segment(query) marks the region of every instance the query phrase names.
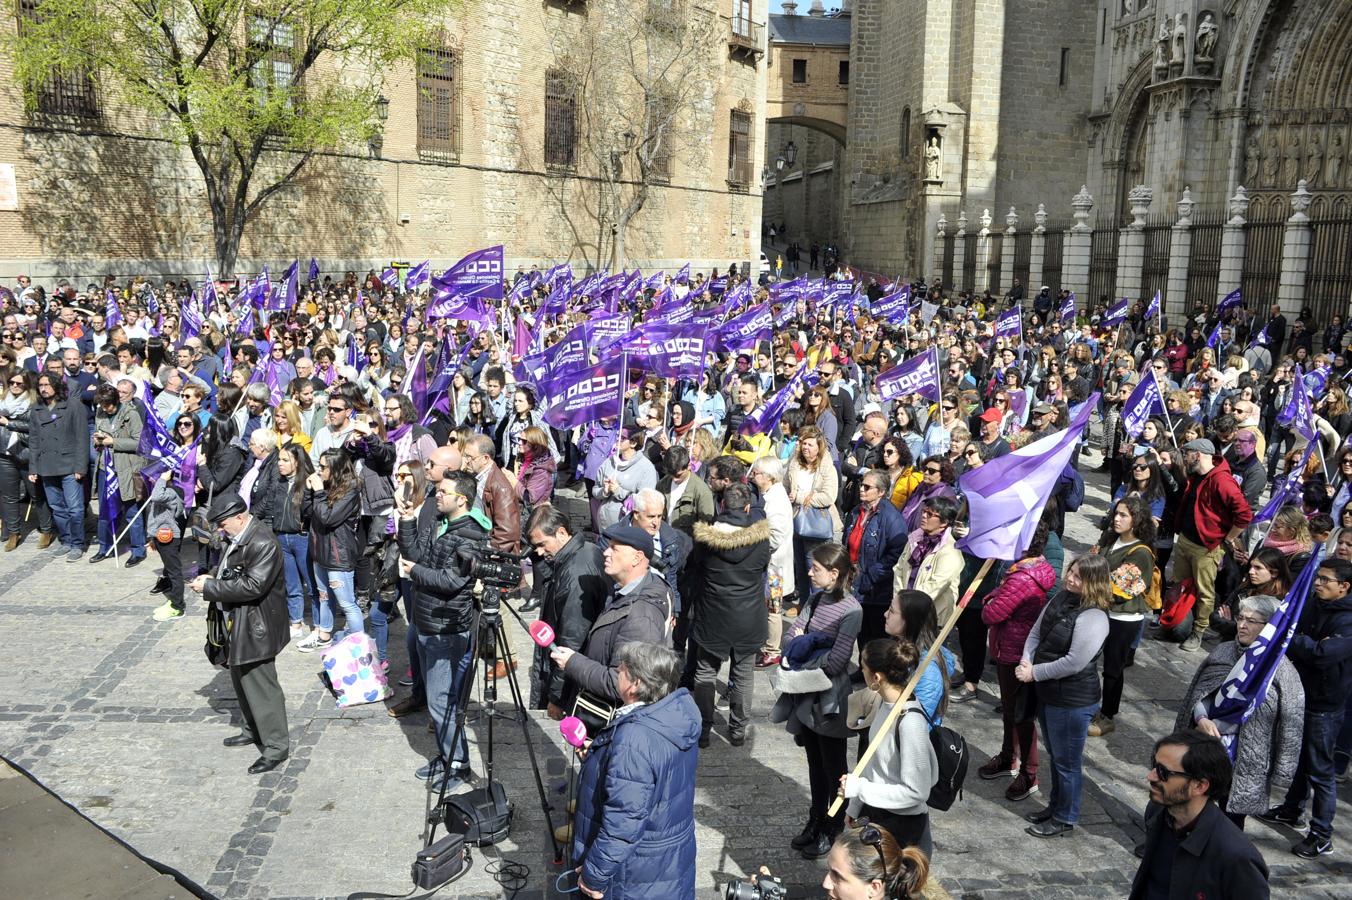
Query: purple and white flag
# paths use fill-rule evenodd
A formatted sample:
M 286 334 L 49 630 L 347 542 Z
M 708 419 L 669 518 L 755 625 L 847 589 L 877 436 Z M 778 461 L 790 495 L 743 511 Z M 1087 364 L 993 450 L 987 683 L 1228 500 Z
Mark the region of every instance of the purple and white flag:
M 1144 376 L 1129 396 L 1122 410 L 1121 421 L 1128 436 L 1133 439 L 1138 436 L 1146 423 L 1152 415 L 1165 413 L 1166 407 L 1158 382 L 1152 373 Z
M 1311 559 L 1307 562 L 1273 615 L 1253 642 L 1247 647 L 1236 661 L 1222 684 L 1212 696 L 1201 701 L 1208 710 L 1207 717 L 1215 723 L 1223 745 L 1232 759 L 1236 756 L 1238 735 L 1241 727 L 1263 704 L 1274 676 L 1285 655 L 1313 586 L 1313 579 L 1319 563 L 1322 547 L 1317 545 Z
M 1219 342 L 1221 329 L 1223 323 L 1219 320 L 1208 337 L 1206 344 L 1207 347 L 1215 350 Z
M 122 323 L 123 319 L 115 293 L 111 290 L 106 290 L 106 297 L 105 325 L 107 329 L 111 329 Z
M 1251 349 L 1257 346 L 1268 347 L 1270 343 L 1270 338 L 1268 334 L 1268 328 L 1269 323 L 1265 323 L 1262 329 L 1254 335 L 1247 348 Z
M 661 323 L 671 325 L 679 325 L 689 323 L 697 311 L 689 295 L 682 299 L 677 299 L 663 305 L 661 309 L 648 316 L 647 323 Z
M 246 303 L 240 316 L 235 331 L 236 334 L 244 337 L 252 337 L 255 327 L 254 307 L 250 304 Z
M 618 355 L 597 365 L 570 370 L 542 381 L 538 386 L 545 400 L 544 419 L 556 428 L 566 429 L 599 419 L 620 416 L 623 405 L 622 388 L 624 377 L 625 354 Z
M 202 317 L 196 307 L 194 299 L 190 297 L 181 307 L 180 320 L 180 346 L 189 339 L 199 335 L 203 324 Z
M 295 306 L 298 301 L 299 294 L 298 271 L 298 260 L 294 260 L 281 276 L 280 289 L 273 294 L 269 309 L 276 310 L 286 310 Z
M 897 292 L 881 298 L 872 306 L 871 313 L 875 319 L 882 319 L 889 322 L 902 322 L 909 318 L 910 314 L 911 286 L 904 283 Z
M 174 439 L 155 411 L 153 405 L 148 405 L 145 420 L 137 450 L 137 454 L 149 460 L 163 460 L 171 464 L 174 469 L 182 466 L 188 448 L 179 445 Z
M 1017 306 L 997 316 L 994 333 L 996 337 L 1013 337 L 1022 335 L 1022 319 L 1020 310 Z
M 631 327 L 630 317 L 625 313 L 594 318 L 583 324 L 585 331 L 587 345 L 600 350 L 604 348 L 629 332 Z
M 1063 325 L 1073 323 L 1076 317 L 1077 312 L 1076 307 L 1076 295 L 1072 292 L 1063 299 L 1060 310 L 1060 315 Z
M 704 372 L 706 353 L 710 348 L 707 325 L 697 324 L 681 326 L 659 324 L 639 329 L 646 331 L 647 343 L 646 356 L 636 363 L 650 373 L 666 378 L 699 378 Z M 631 363 L 636 361 L 631 356 Z
M 1287 405 L 1277 417 L 1277 422 L 1282 425 L 1288 425 L 1307 440 L 1313 442 L 1316 435 L 1310 398 L 1307 390 L 1300 389 L 1304 384 L 1304 375 L 1301 365 L 1297 364 L 1295 368 L 1292 395 Z
M 308 270 L 308 282 L 316 282 L 319 280 L 320 272 L 316 258 L 312 257 L 310 258 Z
M 770 340 L 772 332 L 773 320 L 768 304 L 764 302 L 755 306 L 724 324 L 718 331 L 718 343 L 721 348 L 728 351 L 736 351 L 750 348 L 754 349 L 760 342 Z
M 538 354 L 528 355 L 521 360 L 522 367 L 527 375 L 527 379 L 539 386 L 543 381 L 555 378 L 562 373 L 583 367 L 588 361 L 588 350 L 589 342 L 586 322 L 572 329 L 561 339 Z
M 397 270 L 392 267 L 386 267 L 381 273 L 379 277 L 382 285 L 385 289 L 397 289 L 399 285 L 399 279 Z
M 218 300 L 218 297 L 215 283 L 208 267 L 207 269 L 203 285 L 203 292 L 202 296 L 204 307 L 208 314 L 215 306 Z
M 501 244 L 470 253 L 440 275 L 432 277 L 432 290 L 439 300 L 444 296 L 460 295 L 465 298 L 503 300 L 504 249 Z
M 1242 292 L 1240 288 L 1236 288 L 1225 296 L 1217 306 L 1216 315 L 1222 320 L 1226 319 L 1230 311 L 1243 306 Z
M 1159 315 L 1161 310 L 1161 292 L 1157 290 L 1147 306 L 1145 313 L 1145 318 L 1148 319 Z
M 1099 396 L 1096 392 L 1081 408 L 1067 429 L 1046 436 L 963 474 L 959 479 L 959 485 L 968 502 L 970 515 L 970 532 L 957 544 L 961 550 L 983 559 L 1017 560 L 1029 546 L 1048 498 L 1052 496 L 1057 481 L 1080 443 Z
M 1130 303 L 1129 298 L 1122 298 L 1119 302 L 1110 307 L 1105 313 L 1102 320 L 1103 326 L 1117 326 L 1126 321 Z
M 413 292 L 418 287 L 428 280 L 430 272 L 430 260 L 426 260 L 409 269 L 405 275 L 404 286 L 406 292 Z
M 1305 376 L 1304 383 L 1312 398 L 1319 398 L 1324 394 L 1329 377 L 1332 371 L 1331 367 L 1327 365 L 1320 365 Z
M 479 299 L 455 294 L 444 294 L 438 296 L 427 308 L 425 315 L 427 321 L 443 318 L 479 322 L 491 328 L 496 326 L 496 317 L 492 309 L 484 305 Z
M 1303 487 L 1301 479 L 1312 456 L 1316 445 L 1314 441 L 1309 441 L 1306 446 L 1304 453 L 1299 464 L 1293 467 L 1281 481 L 1274 488 L 1268 502 L 1254 514 L 1251 524 L 1257 524 L 1273 519 L 1281 508 L 1289 503 L 1297 503 L 1301 501 Z
M 940 368 L 937 345 L 926 352 L 898 364 L 876 377 L 875 384 L 882 400 L 887 401 L 899 396 L 917 393 L 937 403 L 940 398 Z
M 101 454 L 99 468 L 98 518 L 101 522 L 112 523 L 116 521 L 121 512 L 120 487 L 111 449 L 104 448 Z
M 739 434 L 746 436 L 757 434 L 771 435 L 800 387 L 807 391 L 815 386 L 821 375 L 815 368 L 809 371 L 806 358 L 800 364 L 790 380 L 766 402 L 746 417 L 739 429 Z
M 688 284 L 690 279 L 691 269 L 690 263 L 686 262 L 681 268 L 673 279 L 675 283 L 684 284 Z

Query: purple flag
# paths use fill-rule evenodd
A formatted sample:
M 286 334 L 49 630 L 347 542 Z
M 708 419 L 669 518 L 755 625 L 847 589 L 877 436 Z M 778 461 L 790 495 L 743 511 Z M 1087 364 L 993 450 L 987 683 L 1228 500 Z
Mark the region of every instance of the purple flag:
M 442 341 L 434 367 L 434 375 L 428 386 L 429 395 L 444 392 L 450 388 L 454 374 L 460 368 L 453 340 L 452 332 L 448 330 Z
M 1159 315 L 1161 310 L 1161 292 L 1157 290 L 1149 303 L 1145 312 L 1145 318 L 1148 319 Z
M 364 350 L 360 347 L 359 342 L 355 333 L 349 333 L 348 338 L 347 365 L 355 369 L 359 372 L 363 370 L 368 362 Z
M 111 450 L 106 448 L 101 453 L 99 469 L 99 490 L 98 517 L 101 522 L 114 523 L 121 512 L 121 503 L 119 482 Z
M 1329 365 L 1320 365 L 1306 375 L 1304 381 L 1307 390 L 1312 398 L 1319 398 L 1325 392 L 1329 376 L 1332 371 Z
M 187 340 L 200 334 L 203 322 L 200 314 L 196 308 L 194 300 L 191 296 L 181 307 L 180 322 L 180 347 Z
M 496 317 L 491 309 L 487 307 L 478 299 L 454 294 L 439 295 L 426 309 L 426 320 L 430 322 L 435 319 L 442 318 L 479 322 L 491 328 L 496 326 Z
M 1300 503 L 1303 487 L 1301 478 L 1313 454 L 1316 445 L 1314 441 L 1309 441 L 1306 446 L 1303 456 L 1299 464 L 1293 467 L 1274 489 L 1268 502 L 1254 514 L 1251 524 L 1258 524 L 1274 518 L 1278 511 L 1289 502 Z
M 1294 386 L 1291 399 L 1277 418 L 1279 424 L 1290 426 L 1309 441 L 1314 442 L 1316 433 L 1308 391 L 1300 389 L 1304 382 L 1304 375 L 1301 365 L 1297 364 L 1295 368 Z
M 882 319 L 889 322 L 902 322 L 909 318 L 910 312 L 911 288 L 909 284 L 903 284 L 897 292 L 881 298 L 872 306 L 871 313 L 875 319 Z
M 439 300 L 444 296 L 460 295 L 466 298 L 489 299 L 501 301 L 503 297 L 504 249 L 501 244 L 468 254 L 443 273 L 432 278 L 432 290 Z
M 1129 308 L 1129 298 L 1122 298 L 1119 302 L 1115 304 L 1107 310 L 1102 319 L 1102 324 L 1109 327 L 1119 325 L 1125 322 Z
M 112 290 L 106 290 L 106 300 L 105 323 L 107 329 L 111 329 L 116 326 L 122 323 L 122 317 L 118 303 L 115 294 Z
M 1269 322 L 1265 324 L 1261 330 L 1255 335 L 1248 346 L 1251 349 L 1256 346 L 1260 346 L 1267 347 L 1270 343 L 1270 339 L 1267 332 Z
M 814 369 L 809 371 L 805 359 L 787 383 L 766 402 L 746 417 L 739 429 L 739 434 L 746 436 L 757 434 L 769 435 L 777 426 L 800 386 L 806 390 L 814 387 L 821 375 Z
M 384 289 L 397 289 L 399 285 L 399 280 L 397 270 L 392 267 L 386 267 L 382 272 L 380 276 L 380 280 Z
M 1017 560 L 1030 544 L 1046 502 L 1080 442 L 1098 398 L 1097 392 L 1085 403 L 1066 430 L 1051 434 L 963 474 L 958 482 L 968 502 L 970 514 L 970 532 L 958 544 L 960 549 L 982 559 Z
M 936 345 L 927 352 L 908 360 L 899 363 L 876 378 L 876 386 L 882 400 L 887 401 L 899 396 L 916 393 L 936 402 L 940 399 L 940 391 L 938 350 Z
M 996 337 L 1010 337 L 1022 335 L 1022 322 L 1020 310 L 1017 306 L 997 316 L 994 333 Z
M 587 324 L 583 323 L 570 331 L 560 340 L 545 349 L 540 353 L 523 358 L 521 362 L 529 380 L 540 386 L 543 380 L 555 378 L 562 373 L 580 368 L 588 362 L 588 353 L 587 349 L 589 344 Z
M 519 358 L 526 355 L 532 342 L 532 332 L 524 315 L 516 314 L 514 325 L 514 335 L 512 355 Z
M 691 320 L 696 311 L 695 307 L 689 295 L 685 298 L 675 300 L 662 306 L 661 310 L 650 315 L 647 320 L 648 323 L 663 323 L 671 325 L 677 325 L 687 323 Z
M 308 282 L 318 282 L 320 275 L 320 270 L 316 258 L 311 257 L 308 270 Z
M 235 333 L 244 337 L 252 337 L 255 327 L 254 307 L 250 304 L 246 303 L 243 310 L 236 327 Z
M 285 396 L 285 388 L 278 370 L 280 366 L 277 362 L 270 360 L 265 365 L 264 382 L 269 389 L 271 405 L 275 407 Z
M 430 269 L 430 260 L 426 260 L 409 269 L 405 276 L 404 285 L 406 292 L 411 292 L 428 280 Z
M 629 316 L 625 314 L 605 316 L 592 319 L 584 324 L 587 344 L 600 350 L 629 332 L 631 325 Z
M 639 363 L 645 370 L 661 377 L 680 378 L 699 378 L 704 370 L 706 351 L 710 349 L 706 326 L 702 324 L 679 326 L 658 324 L 647 325 L 638 330 L 646 333 L 647 340 L 646 357 Z
M 1076 299 L 1074 293 L 1070 293 L 1062 302 L 1060 314 L 1063 325 L 1073 323 L 1076 316 Z
M 686 262 L 678 271 L 674 279 L 674 283 L 684 284 L 688 284 L 690 279 L 691 269 L 690 263 Z
M 771 337 L 773 321 L 771 313 L 767 303 L 762 302 L 724 324 L 718 331 L 718 343 L 723 350 L 734 351 L 750 348 L 754 349 L 760 341 L 768 341 Z
M 1220 333 L 1222 326 L 1222 322 L 1218 321 L 1207 339 L 1206 346 L 1214 350 L 1218 345 L 1220 337 Z
M 155 411 L 154 405 L 148 405 L 145 420 L 137 450 L 137 454 L 149 460 L 164 460 L 175 468 L 181 467 L 188 449 L 177 444 Z
M 420 346 L 408 373 L 404 387 L 404 392 L 411 398 L 414 408 L 420 418 L 427 412 L 428 392 L 428 383 L 424 358 L 424 349 Z
M 1314 576 L 1319 563 L 1322 547 L 1316 545 L 1313 556 L 1305 565 L 1281 603 L 1260 633 L 1235 662 L 1219 689 L 1211 696 L 1202 700 L 1221 737 L 1221 741 L 1232 759 L 1236 756 L 1239 729 L 1263 704 L 1273 678 L 1284 657 L 1312 589 Z
M 1242 292 L 1240 288 L 1236 288 L 1225 296 L 1217 306 L 1216 315 L 1223 320 L 1227 318 L 1230 311 L 1243 306 Z
M 273 295 L 271 299 L 270 308 L 274 310 L 286 310 L 295 306 L 298 300 L 299 293 L 298 274 L 298 260 L 294 260 L 292 264 L 282 273 L 280 287 Z
M 218 299 L 215 283 L 208 267 L 203 286 L 203 292 L 202 297 L 204 310 L 209 314 L 216 304 Z
M 546 398 L 547 406 L 543 414 L 545 420 L 556 427 L 566 429 L 598 419 L 620 416 L 624 404 L 621 392 L 624 376 L 625 354 L 620 354 L 595 366 L 584 367 L 562 373 L 539 384 L 542 395 Z
M 1127 400 L 1121 415 L 1121 420 L 1126 433 L 1133 439 L 1137 437 L 1150 417 L 1155 414 L 1164 414 L 1166 410 L 1165 403 L 1157 380 L 1152 372 L 1142 378 Z

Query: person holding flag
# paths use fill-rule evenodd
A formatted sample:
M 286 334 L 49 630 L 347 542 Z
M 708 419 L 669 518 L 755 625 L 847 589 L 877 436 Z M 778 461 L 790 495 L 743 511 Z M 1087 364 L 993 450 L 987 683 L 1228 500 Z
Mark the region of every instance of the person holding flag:
M 100 385 L 95 392 L 96 413 L 92 440 L 95 449 L 103 452 L 99 483 L 101 499 L 107 492 L 109 504 L 101 503 L 98 525 L 99 551 L 90 558 L 90 563 L 97 563 L 116 553 L 115 540 L 124 512 L 129 519 L 130 550 L 125 566 L 132 569 L 146 559 L 146 533 L 137 504 L 141 481 L 137 474 L 146 464 L 146 460 L 138 454 L 143 424 L 135 403 L 135 384 L 130 378 L 123 378 L 114 386 L 107 384 Z

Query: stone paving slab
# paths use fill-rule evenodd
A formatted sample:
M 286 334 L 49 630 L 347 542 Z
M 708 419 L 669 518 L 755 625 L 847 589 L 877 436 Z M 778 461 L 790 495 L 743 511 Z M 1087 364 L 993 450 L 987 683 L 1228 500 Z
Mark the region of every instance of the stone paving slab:
M 222 898 L 345 897 L 356 890 L 400 894 L 410 889 L 408 869 L 419 844 L 427 793 L 412 773 L 432 751 L 424 713 L 393 721 L 379 704 L 339 712 L 316 678 L 318 656 L 287 649 L 277 663 L 287 702 L 293 749 L 286 766 L 261 778 L 245 774 L 254 752 L 225 749 L 219 741 L 237 730 L 238 706 L 225 673 L 208 667 L 202 654 L 203 611 L 192 598 L 183 620 L 153 623 L 155 561 L 128 572 L 112 563 L 70 563 L 30 541 L 0 558 L 0 619 L 12 657 L 0 671 L 0 751 L 140 852 L 174 867 Z M 1129 676 L 1117 731 L 1106 739 L 1089 739 L 1082 823 L 1071 836 L 1040 842 L 1024 834 L 1021 816 L 1042 798 L 1012 804 L 1002 797 L 1007 783 L 970 777 L 963 801 L 933 818 L 936 851 L 932 895 L 997 900 L 1125 896 L 1137 863 L 1130 850 L 1139 837 L 1146 762 L 1154 739 L 1169 730 L 1182 692 L 1203 656 L 1146 641 Z M 807 813 L 806 760 L 782 728 L 767 723 L 772 698 L 765 673 L 757 673 L 751 737 L 742 750 L 728 746 L 722 721 L 701 760 L 696 798 L 700 898 L 722 896 L 714 887 L 767 863 L 801 896 L 817 897 L 824 866 L 799 859 L 787 846 Z M 497 847 L 474 852 L 473 868 L 437 897 L 509 897 L 489 871 L 498 856 L 530 867 L 520 898 L 553 896 L 553 853 L 528 764 L 521 726 L 500 702 L 494 741 L 495 778 L 503 782 L 516 809 L 512 835 Z M 1252 822 L 1247 830 L 1273 869 L 1274 897 L 1352 897 L 1352 856 L 1340 839 L 1333 855 L 1308 863 L 1288 853 L 1296 834 Z M 977 766 L 998 748 L 1000 728 L 991 672 L 978 700 L 956 706 L 949 720 L 967 737 Z M 532 713 L 525 728 L 541 759 L 550 803 L 562 809 L 569 765 L 554 723 Z M 1069 525 L 1071 550 L 1085 547 L 1108 503 L 1100 476 L 1089 471 L 1087 504 Z M 474 769 L 483 775 L 487 720 L 476 700 L 469 727 Z M 401 621 L 390 629 L 394 676 L 404 667 Z M 518 656 L 529 648 L 521 628 L 510 628 L 511 643 Z

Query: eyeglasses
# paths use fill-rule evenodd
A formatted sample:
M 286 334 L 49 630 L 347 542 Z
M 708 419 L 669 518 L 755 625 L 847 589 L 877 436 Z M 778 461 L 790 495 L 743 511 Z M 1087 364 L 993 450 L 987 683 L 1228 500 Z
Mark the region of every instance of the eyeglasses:
M 942 475 L 942 468 L 936 468 L 926 467 L 923 472 L 927 475 Z
M 339 405 L 337 406 L 333 405 L 329 405 L 326 409 L 330 412 L 347 412 L 347 407 Z
M 1132 466 L 1133 471 L 1149 471 L 1151 467 L 1147 464 L 1137 464 Z
M 1265 620 L 1257 617 L 1245 615 L 1241 615 L 1235 620 L 1239 623 L 1259 626 L 1261 627 L 1267 624 Z
M 1330 576 L 1320 575 L 1316 575 L 1313 580 L 1315 584 L 1335 584 L 1339 582 L 1339 579 Z
M 411 473 L 407 471 L 402 471 L 400 472 L 396 472 L 396 478 L 402 479 L 411 477 Z
M 957 407 L 952 405 L 943 405 L 942 409 L 946 411 L 951 411 L 956 410 Z
M 1152 764 L 1149 768 L 1154 772 L 1160 781 L 1166 781 L 1175 776 L 1187 778 L 1191 780 L 1194 777 L 1185 772 L 1170 770 L 1161 763 L 1152 760 Z
M 980 452 L 973 448 L 969 448 L 964 450 L 963 454 L 965 457 L 978 456 Z

